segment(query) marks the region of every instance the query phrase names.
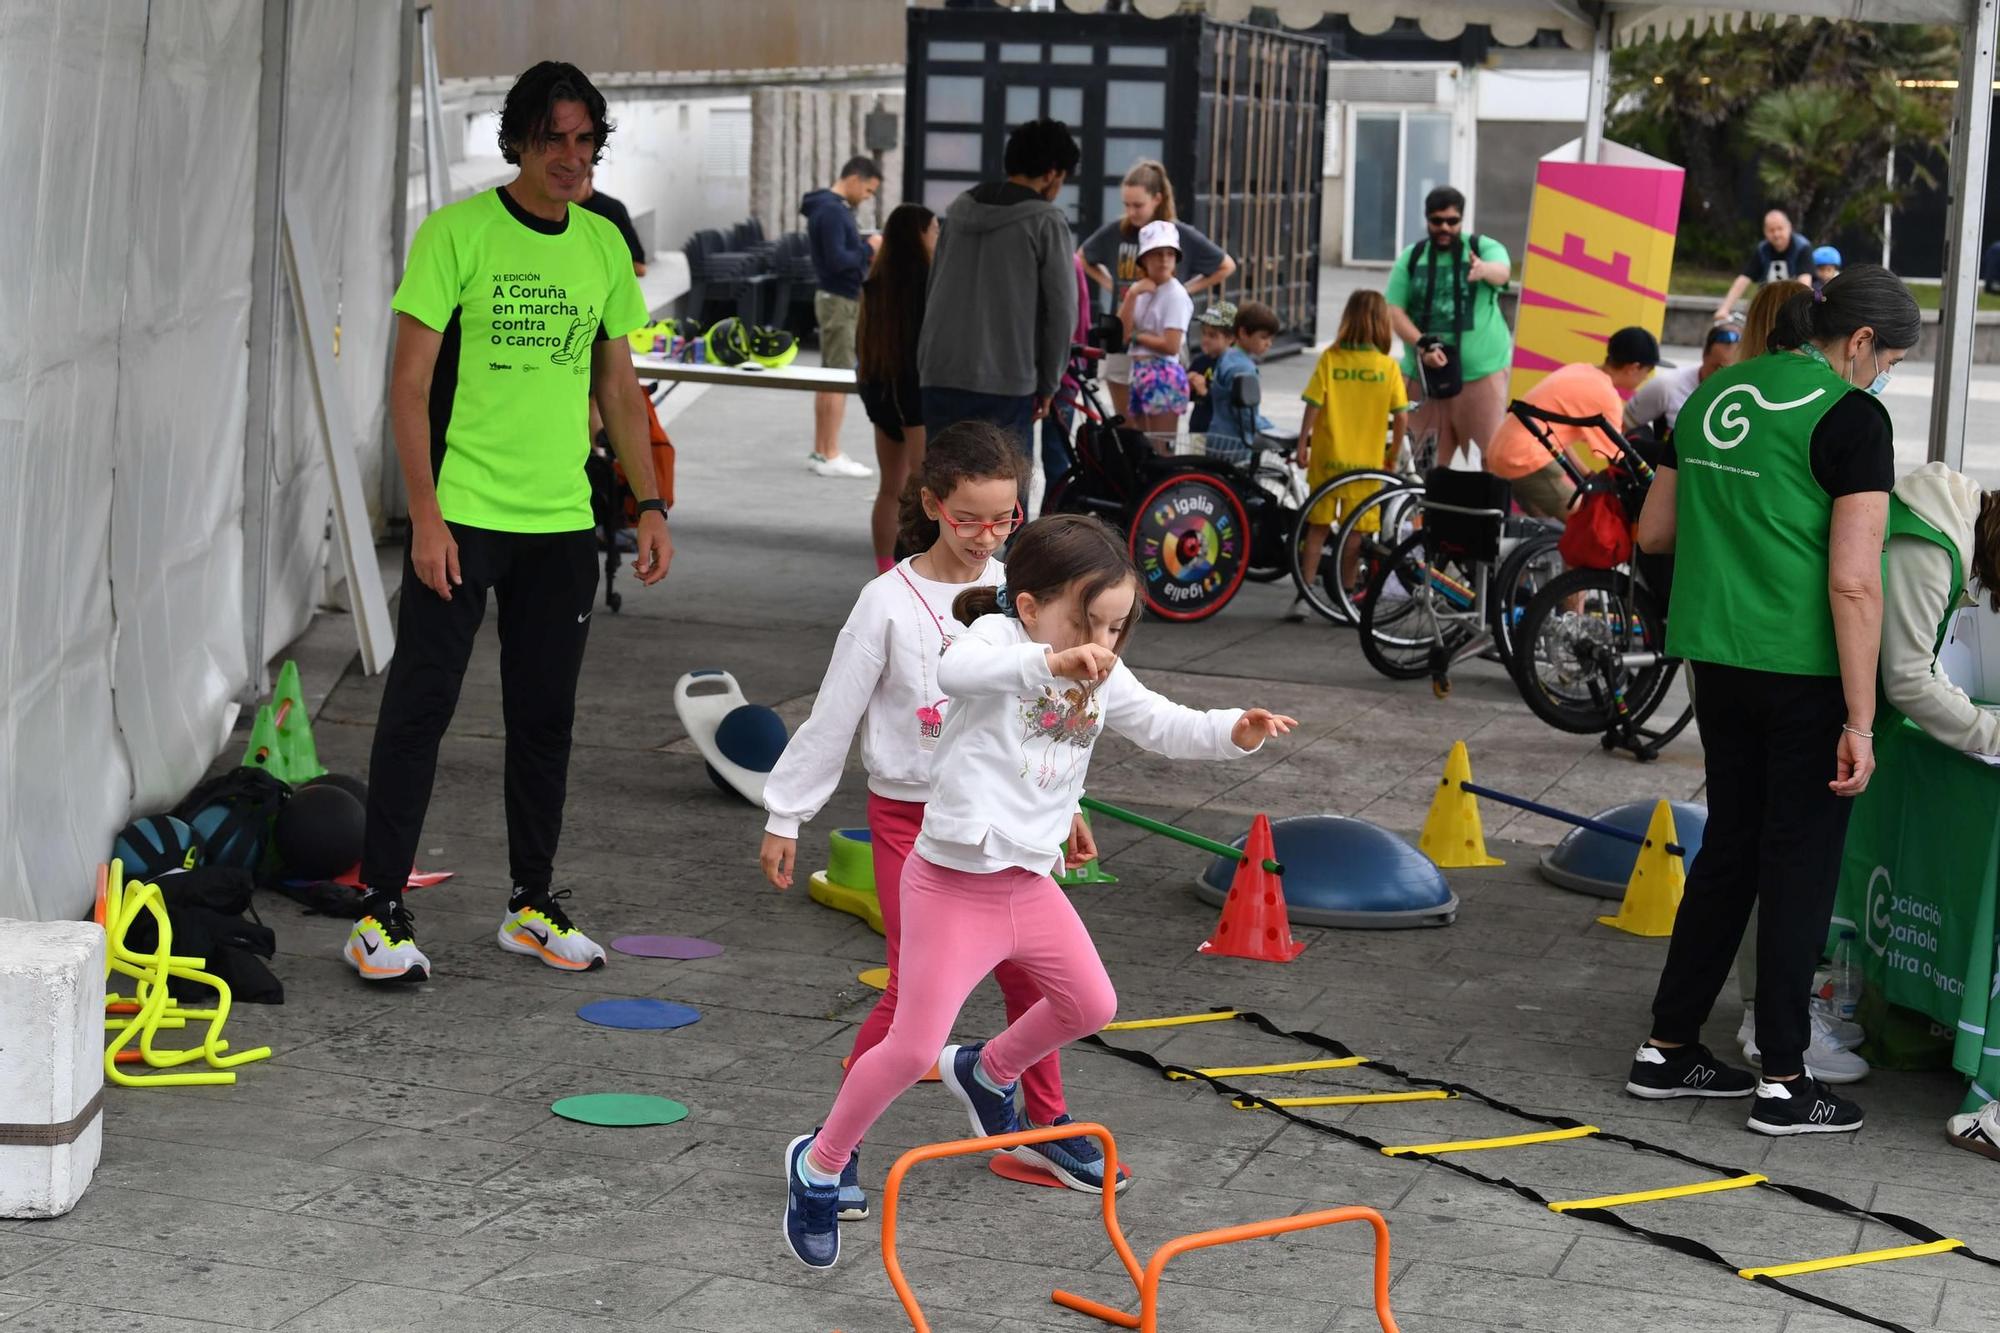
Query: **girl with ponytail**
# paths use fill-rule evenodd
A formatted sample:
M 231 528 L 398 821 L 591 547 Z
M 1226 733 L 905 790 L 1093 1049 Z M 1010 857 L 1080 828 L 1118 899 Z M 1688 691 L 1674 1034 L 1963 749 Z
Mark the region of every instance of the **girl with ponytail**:
M 938 682 L 954 701 L 934 756 L 931 797 L 902 879 L 901 1000 L 888 1037 L 856 1059 L 820 1130 L 799 1135 L 786 1149 L 786 1238 L 794 1254 L 811 1267 L 830 1268 L 839 1256 L 836 1192 L 857 1141 L 890 1104 L 936 1063 L 944 1086 L 960 1101 L 977 1136 L 1015 1132 L 1017 1083 L 1034 1065 L 1111 1020 L 1117 1002 L 1104 966 L 1071 902 L 1049 876 L 1062 863 L 1061 840 L 1075 831 L 1077 807 L 1094 742 L 1106 725 L 1152 751 L 1179 759 L 1221 759 L 1248 753 L 1296 723 L 1260 709 L 1199 712 L 1173 703 L 1143 686 L 1117 657 L 1138 612 L 1138 575 L 1120 539 L 1095 518 L 1054 514 L 1022 528 L 1011 547 L 1005 584 L 968 587 L 954 600 L 954 617 L 971 622 L 939 663 Z M 987 973 L 1010 963 L 1027 969 L 1044 997 L 988 1042 L 946 1046 L 966 997 Z M 1102 1164 L 1072 1158 L 1091 1141 L 1077 1138 L 1012 1150 L 1077 1188 L 1102 1191 Z
M 841 632 L 809 718 L 789 743 L 766 785 L 767 824 L 759 859 L 769 880 L 781 890 L 793 884 L 798 833 L 834 794 L 857 730 L 868 775 L 868 823 L 889 975 L 883 994 L 858 1032 L 848 1061 L 856 1063 L 891 1031 L 900 992 L 902 921 L 900 882 L 933 790 L 932 767 L 950 702 L 940 680 L 942 651 L 969 623 L 955 609 L 970 591 L 988 591 L 1006 576 L 998 552 L 1022 520 L 1016 497 L 1024 462 L 1011 437 L 987 423 L 967 422 L 947 427 L 932 439 L 901 497 L 900 524 L 904 545 L 918 552 L 867 584 Z M 1053 1123 L 1066 1114 L 1058 1059 L 1051 1053 L 1023 1074 L 1026 1106 L 1038 1123 Z M 1021 967 L 1005 962 L 993 969 L 1010 1017 L 1019 1017 L 1043 997 Z M 842 1219 L 866 1218 L 868 1200 L 859 1183 L 857 1157 L 850 1157 L 843 1171 L 838 1205 Z M 1087 826 L 1078 818 L 1069 843 L 1079 864 L 1096 854 Z M 1088 1189 L 1093 1179 L 1087 1161 L 1066 1161 L 1067 1182 Z

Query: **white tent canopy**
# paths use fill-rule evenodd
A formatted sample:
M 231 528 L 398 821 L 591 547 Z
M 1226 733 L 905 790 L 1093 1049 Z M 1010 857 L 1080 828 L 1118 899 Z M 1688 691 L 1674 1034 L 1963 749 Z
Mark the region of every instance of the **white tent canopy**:
M 1607 5 L 1618 42 L 1633 42 L 1703 30 L 1810 17 L 1824 17 L 1887 23 L 1959 23 L 1965 16 L 1964 0 L 1769 0 L 1752 8 L 1663 4 L 1648 0 L 1613 0 Z M 1443 0 L 1425 5 L 1416 16 L 1423 33 L 1439 41 L 1455 38 L 1470 24 L 1485 25 L 1502 45 L 1524 45 L 1540 30 L 1560 30 L 1572 46 L 1586 50 L 1594 41 L 1600 6 L 1588 0 Z M 1244 21 L 1254 6 L 1273 8 L 1281 22 L 1293 28 L 1309 28 L 1330 14 L 1344 15 L 1362 34 L 1384 33 L 1397 18 L 1410 16 L 1410 6 L 1378 0 L 1208 0 L 1208 12 L 1225 21 Z M 1178 12 L 1182 0 L 1133 0 L 1133 8 L 1153 18 Z M 1062 0 L 1068 9 L 1095 14 L 1107 8 L 1107 0 Z
M 1813 18 L 1883 23 L 1946 24 L 1960 29 L 1962 46 L 1955 112 L 1947 154 L 1950 171 L 1945 268 L 1929 449 L 1930 458 L 1962 467 L 1979 253 L 1989 155 L 1997 0 L 1761 0 L 1755 7 L 1661 4 L 1646 0 L 1427 0 L 1417 18 L 1424 34 L 1447 41 L 1471 24 L 1487 25 L 1497 41 L 1516 46 L 1532 40 L 1538 30 L 1558 29 L 1572 46 L 1592 51 L 1591 85 L 1583 143 L 1585 160 L 1595 160 L 1603 134 L 1612 47 L 1695 32 Z M 1344 15 L 1360 33 L 1380 33 L 1406 14 L 1403 5 L 1376 0 L 1207 0 L 1207 11 L 1225 22 L 1246 19 L 1254 6 L 1273 8 L 1283 24 L 1308 28 L 1330 14 Z M 1154 18 L 1180 12 L 1183 0 L 1132 0 L 1132 8 Z M 1106 9 L 1108 0 L 1061 0 L 1072 11 L 1094 13 Z

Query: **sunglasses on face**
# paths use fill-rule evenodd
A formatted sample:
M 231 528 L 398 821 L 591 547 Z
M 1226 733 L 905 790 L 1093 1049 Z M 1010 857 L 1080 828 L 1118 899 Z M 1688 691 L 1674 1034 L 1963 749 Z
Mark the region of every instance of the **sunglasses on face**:
M 1740 341 L 1741 335 L 1739 330 L 1731 329 L 1724 329 L 1713 332 L 1707 340 L 1712 344 L 1734 344 Z
M 1462 216 L 1434 215 L 1429 215 L 1426 220 L 1431 227 L 1456 227 L 1462 224 Z

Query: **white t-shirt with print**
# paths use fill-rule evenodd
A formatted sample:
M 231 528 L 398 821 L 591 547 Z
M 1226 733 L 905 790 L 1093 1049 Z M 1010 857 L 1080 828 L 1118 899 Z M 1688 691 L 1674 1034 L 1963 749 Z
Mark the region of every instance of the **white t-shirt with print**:
M 1178 279 L 1170 279 L 1168 283 L 1136 298 L 1133 311 L 1134 338 L 1141 333 L 1158 335 L 1170 330 L 1178 330 L 1185 334 L 1194 316 L 1193 300 Z M 1161 357 L 1167 355 L 1134 341 L 1129 342 L 1132 357 Z
M 980 875 L 1014 867 L 1047 874 L 1060 866 L 1062 843 L 1069 833 L 1097 737 L 1105 725 L 1144 748 L 1177 760 L 1221 760 L 1254 752 L 1238 749 L 1230 735 L 1242 709 L 1195 710 L 1176 703 L 1144 686 L 1122 662 L 1093 690 L 1048 672 L 1048 649 L 1030 638 L 1020 620 L 988 614 L 957 636 L 942 662 L 941 679 L 954 702 L 932 765 L 933 792 L 915 850 L 932 864 Z

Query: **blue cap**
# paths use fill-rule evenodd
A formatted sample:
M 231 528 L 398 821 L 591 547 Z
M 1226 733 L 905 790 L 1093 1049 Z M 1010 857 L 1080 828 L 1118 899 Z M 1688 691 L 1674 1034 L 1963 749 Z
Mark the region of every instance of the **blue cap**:
M 1823 245 L 1816 248 L 1811 255 L 1814 266 L 1829 265 L 1838 267 L 1843 263 L 1839 249 L 1829 245 Z

